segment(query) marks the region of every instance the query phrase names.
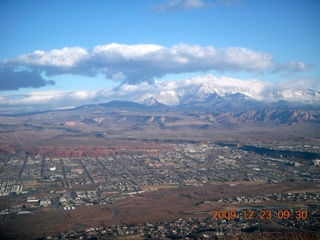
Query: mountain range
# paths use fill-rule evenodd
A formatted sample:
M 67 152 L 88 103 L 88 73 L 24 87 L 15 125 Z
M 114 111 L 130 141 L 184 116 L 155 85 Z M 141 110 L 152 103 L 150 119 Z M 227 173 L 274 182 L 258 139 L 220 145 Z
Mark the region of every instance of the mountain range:
M 102 107 L 108 111 L 112 111 L 108 118 L 98 121 L 94 120 L 96 124 L 106 122 L 110 123 L 123 124 L 130 122 L 133 126 L 150 125 L 156 125 L 162 128 L 169 128 L 177 125 L 181 126 L 192 125 L 192 127 L 207 128 L 218 125 L 263 125 L 282 124 L 289 125 L 301 123 L 320 123 L 320 110 L 306 110 L 311 107 L 303 104 L 303 109 L 283 101 L 272 104 L 268 104 L 255 100 L 248 100 L 241 94 L 235 94 L 226 98 L 214 96 L 209 97 L 206 101 L 200 102 L 195 102 L 188 104 L 183 104 L 179 106 L 167 106 L 159 103 L 155 105 L 148 106 L 132 102 L 112 101 L 106 104 L 92 105 L 84 106 L 88 108 L 94 109 Z M 290 105 L 290 109 L 285 107 Z
M 291 89 L 287 88 L 282 90 L 263 87 L 259 89 L 245 87 L 233 86 L 218 86 L 214 84 L 202 84 L 200 85 L 186 86 L 173 89 L 159 91 L 152 94 L 148 94 L 137 101 L 140 103 L 149 106 L 155 106 L 161 104 L 169 106 L 179 106 L 188 107 L 192 106 L 203 107 L 213 107 L 217 110 L 233 110 L 266 109 L 295 109 L 299 108 L 306 109 L 319 109 L 320 105 L 320 92 L 310 89 Z
M 117 100 L 101 103 L 85 105 L 73 108 L 14 114 L 10 114 L 17 116 L 40 114 L 48 112 L 60 113 L 61 121 L 54 123 L 58 125 L 73 126 L 79 124 L 103 126 L 107 127 L 120 125 L 130 129 L 142 129 L 148 126 L 164 128 L 179 128 L 183 126 L 190 126 L 203 129 L 218 125 L 252 125 L 279 124 L 316 123 L 320 123 L 320 92 L 312 89 L 300 89 L 282 85 L 277 86 L 255 81 L 241 81 L 230 79 L 218 81 L 212 81 L 213 76 L 207 76 L 199 81 L 181 81 L 160 83 L 152 89 L 148 86 L 150 91 L 141 90 L 139 95 L 135 92 L 135 99 L 127 101 Z M 76 120 L 74 115 L 83 116 Z M 9 114 L 0 114 L 5 117 Z
M 103 145 L 115 141 L 130 140 L 201 141 L 216 141 L 226 139 L 234 139 L 250 137 L 261 137 L 270 139 L 286 137 L 311 137 L 319 140 L 320 126 L 320 113 L 319 106 L 316 102 L 318 93 L 314 93 L 315 102 L 291 102 L 283 100 L 275 102 L 267 102 L 249 97 L 243 93 L 218 94 L 214 92 L 204 97 L 189 94 L 181 97 L 179 105 L 166 105 L 154 96 L 152 104 L 148 105 L 130 101 L 112 101 L 105 103 L 83 105 L 78 107 L 65 109 L 11 114 L 0 114 L 0 130 L 2 137 L 0 141 L 0 152 L 7 153 L 18 151 L 25 149 L 21 142 L 31 147 L 46 146 L 62 146 L 67 145 L 80 146 Z
M 203 84 L 184 85 L 158 91 L 143 96 L 136 102 L 112 101 L 106 104 L 100 104 L 100 106 L 117 110 L 123 110 L 139 112 L 151 112 L 150 117 L 139 119 L 144 123 L 158 122 L 162 127 L 166 127 L 165 118 L 161 118 L 165 112 L 175 113 L 190 116 L 205 123 L 200 126 L 205 128 L 212 125 L 249 124 L 295 124 L 301 122 L 305 122 L 320 123 L 320 92 L 310 89 L 297 89 L 283 88 L 282 90 L 264 86 L 259 88 L 253 83 L 253 88 L 234 84 L 227 86 L 219 86 L 216 84 L 203 83 Z M 158 117 L 154 118 L 154 113 L 158 113 Z

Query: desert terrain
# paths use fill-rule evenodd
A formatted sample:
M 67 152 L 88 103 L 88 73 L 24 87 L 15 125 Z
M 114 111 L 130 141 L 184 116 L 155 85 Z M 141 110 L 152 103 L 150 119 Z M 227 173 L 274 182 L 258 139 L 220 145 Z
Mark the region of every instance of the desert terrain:
M 276 155 L 277 159 L 255 152 L 240 150 L 243 145 L 282 151 L 320 154 L 319 125 L 311 121 L 289 124 L 275 124 L 267 121 L 242 124 L 236 123 L 220 124 L 207 117 L 190 115 L 171 111 L 167 112 L 138 112 L 106 110 L 102 107 L 94 108 L 88 107 L 69 111 L 46 112 L 28 115 L 1 116 L 0 137 L 1 166 L 2 182 L 20 184 L 28 191 L 23 194 L 11 194 L 0 198 L 1 215 L 0 232 L 3 239 L 34 239 L 50 236 L 60 236 L 64 233 L 79 232 L 92 228 L 104 228 L 112 226 L 130 226 L 148 223 L 169 222 L 179 219 L 198 219 L 199 225 L 204 218 L 217 229 L 223 224 L 231 225 L 234 220 L 228 219 L 226 223 L 212 219 L 212 210 L 227 210 L 240 212 L 244 209 L 256 209 L 255 216 L 245 228 L 259 223 L 262 232 L 279 231 L 287 236 L 292 236 L 284 221 L 280 224 L 276 216 L 266 221 L 258 219 L 259 211 L 272 207 L 274 211 L 285 208 L 293 212 L 308 209 L 310 223 L 315 224 L 311 218 L 318 219 L 318 214 L 320 187 L 319 182 L 314 178 L 319 172 L 319 168 L 314 165 L 313 159 Z M 302 240 L 303 236 L 319 237 L 319 228 L 315 225 L 311 228 L 304 226 L 294 228 Z M 117 238 L 122 239 L 120 235 L 106 235 L 106 239 Z M 228 234 L 217 239 L 233 239 Z M 140 234 L 127 235 L 140 240 Z M 17 176 L 8 175 L 8 171 L 16 172 Z M 48 201 L 46 206 L 41 206 L 40 201 Z M 200 231 L 195 231 L 197 238 L 202 236 Z M 243 232 L 248 238 L 256 236 Z M 234 200 L 240 197 L 250 200 Z M 302 164 L 300 168 L 292 166 Z M 225 143 L 225 147 L 218 144 Z M 178 158 L 186 162 L 179 162 Z

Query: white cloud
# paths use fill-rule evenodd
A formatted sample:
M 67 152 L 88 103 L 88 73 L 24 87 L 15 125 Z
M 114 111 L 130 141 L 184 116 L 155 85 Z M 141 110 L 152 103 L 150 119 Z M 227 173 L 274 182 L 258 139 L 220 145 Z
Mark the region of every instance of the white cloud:
M 235 71 L 243 70 L 248 71 L 262 71 L 271 67 L 273 63 L 271 54 L 266 53 L 256 52 L 249 49 L 243 48 L 227 48 L 222 50 L 218 53 L 218 57 L 216 59 L 217 64 L 221 64 L 221 71 L 227 66 Z
M 177 91 L 178 95 L 182 96 L 189 95 L 187 94 L 193 95 L 198 92 L 202 86 L 202 90 L 212 93 L 213 91 L 218 93 L 222 95 L 234 93 L 239 92 L 245 92 L 249 96 L 258 99 L 262 99 L 261 95 L 264 90 L 274 85 L 265 82 L 253 79 L 242 80 L 223 76 L 221 77 L 216 77 L 212 75 L 207 75 L 203 76 L 199 76 L 183 80 L 177 81 L 173 81 L 161 82 L 157 83 L 157 91 L 161 94 L 158 96 L 164 95 L 164 93 L 172 91 L 172 90 Z M 203 95 L 207 96 L 206 94 Z
M 41 92 L 37 91 L 28 93 L 27 94 L 17 95 L 7 95 L 1 96 L 1 105 L 30 105 L 37 104 L 35 105 L 42 104 L 46 104 L 49 102 L 54 101 L 63 97 L 67 94 L 63 91 L 59 91 L 53 90 L 51 91 L 45 91 Z
M 161 78 L 168 74 L 190 73 L 215 70 L 222 72 L 266 72 L 305 71 L 309 68 L 302 62 L 275 63 L 269 53 L 255 51 L 247 48 L 231 47 L 220 49 L 216 49 L 211 46 L 205 46 L 182 44 L 175 45 L 170 48 L 154 44 L 143 44 L 131 45 L 111 43 L 113 44 L 100 45 L 96 46 L 91 52 L 83 48 L 79 47 L 56 49 L 45 52 L 39 50 L 29 54 L 25 54 L 12 59 L 4 61 L 0 66 L 0 70 L 5 69 L 12 72 L 11 76 L 19 72 L 17 69 L 26 69 L 43 76 L 47 76 L 63 74 L 71 74 L 87 76 L 95 76 L 99 74 L 104 74 L 107 79 L 121 81 L 122 84 L 139 84 L 145 82 L 153 84 L 155 78 Z M 38 86 L 44 86 L 42 85 L 53 83 L 42 79 Z M 17 80 L 16 89 L 21 82 L 21 87 L 29 85 Z M 11 81 L 11 79 L 4 79 L 1 81 Z
M 127 60 L 127 61 L 143 59 L 149 55 L 155 52 L 164 48 L 163 46 L 152 44 L 142 44 L 130 45 L 113 43 L 111 44 L 103 45 L 99 45 L 93 48 L 92 56 L 97 57 L 101 57 L 106 60 L 109 61 L 117 62 L 117 60 L 123 62 L 121 61 Z
M 311 66 L 299 61 L 300 62 L 291 62 L 293 61 L 285 63 L 279 64 L 277 64 L 274 69 L 274 72 L 284 72 L 282 71 L 291 72 L 301 72 L 308 71 L 311 67 Z
M 218 5 L 231 6 L 235 5 L 236 1 L 234 0 L 168 0 L 163 2 L 152 6 L 152 10 L 159 12 L 162 12 L 183 11 L 195 9 L 206 9 L 218 6 Z
M 203 47 L 195 45 L 178 44 L 169 49 L 161 46 L 145 44 L 137 45 L 127 45 L 111 44 L 109 45 L 99 46 L 94 49 L 91 59 L 97 67 L 101 65 L 111 70 L 118 70 L 128 77 L 141 77 L 144 82 L 151 79 L 144 79 L 143 75 L 148 74 L 151 78 L 161 76 L 170 73 L 190 72 L 206 70 L 237 71 L 259 71 L 271 66 L 271 56 L 265 53 L 255 52 L 251 50 L 242 48 L 230 48 L 217 50 L 212 47 Z M 138 82 L 142 81 L 137 79 Z
M 17 57 L 10 61 L 11 63 L 19 65 L 36 66 L 48 66 L 60 68 L 73 68 L 75 67 L 88 56 L 88 51 L 80 47 L 74 47 L 70 48 L 66 47 L 62 49 L 54 49 L 47 52 L 39 50 L 35 51 L 30 54 L 25 54 Z
M 293 80 L 290 81 L 286 80 L 278 82 L 275 87 L 280 90 L 293 89 L 291 90 L 304 89 L 308 89 L 306 88 L 313 89 L 318 89 L 320 86 L 320 78 L 301 78 Z

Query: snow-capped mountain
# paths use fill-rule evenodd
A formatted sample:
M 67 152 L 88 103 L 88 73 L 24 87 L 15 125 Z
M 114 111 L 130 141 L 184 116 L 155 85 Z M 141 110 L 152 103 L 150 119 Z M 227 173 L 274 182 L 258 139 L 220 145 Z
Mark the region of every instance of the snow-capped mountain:
M 220 98 L 220 100 L 244 102 L 259 102 L 271 104 L 279 102 L 285 102 L 296 105 L 320 105 L 320 92 L 315 90 L 307 89 L 290 88 L 290 85 L 282 86 L 284 85 L 277 86 L 276 84 L 264 83 L 260 81 L 252 80 L 240 80 L 229 78 L 219 78 L 209 75 L 199 78 L 199 77 L 178 82 L 177 84 L 171 85 L 173 84 L 163 83 L 159 84 L 157 90 L 150 94 L 146 94 L 141 97 L 138 102 L 150 106 L 161 104 L 172 106 L 177 106 L 212 101 L 213 98 Z

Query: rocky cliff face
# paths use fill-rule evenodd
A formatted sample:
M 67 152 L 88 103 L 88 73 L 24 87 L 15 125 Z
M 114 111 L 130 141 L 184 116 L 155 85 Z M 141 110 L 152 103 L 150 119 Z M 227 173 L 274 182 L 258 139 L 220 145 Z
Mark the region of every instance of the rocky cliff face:
M 315 123 L 320 122 L 320 111 L 315 111 L 293 110 L 260 110 L 262 111 L 254 110 L 249 111 L 245 111 L 237 113 L 232 112 L 214 113 L 208 114 L 206 119 L 211 122 L 222 124 L 259 124 L 263 123 L 268 124 L 294 124 L 304 122 L 311 122 Z

